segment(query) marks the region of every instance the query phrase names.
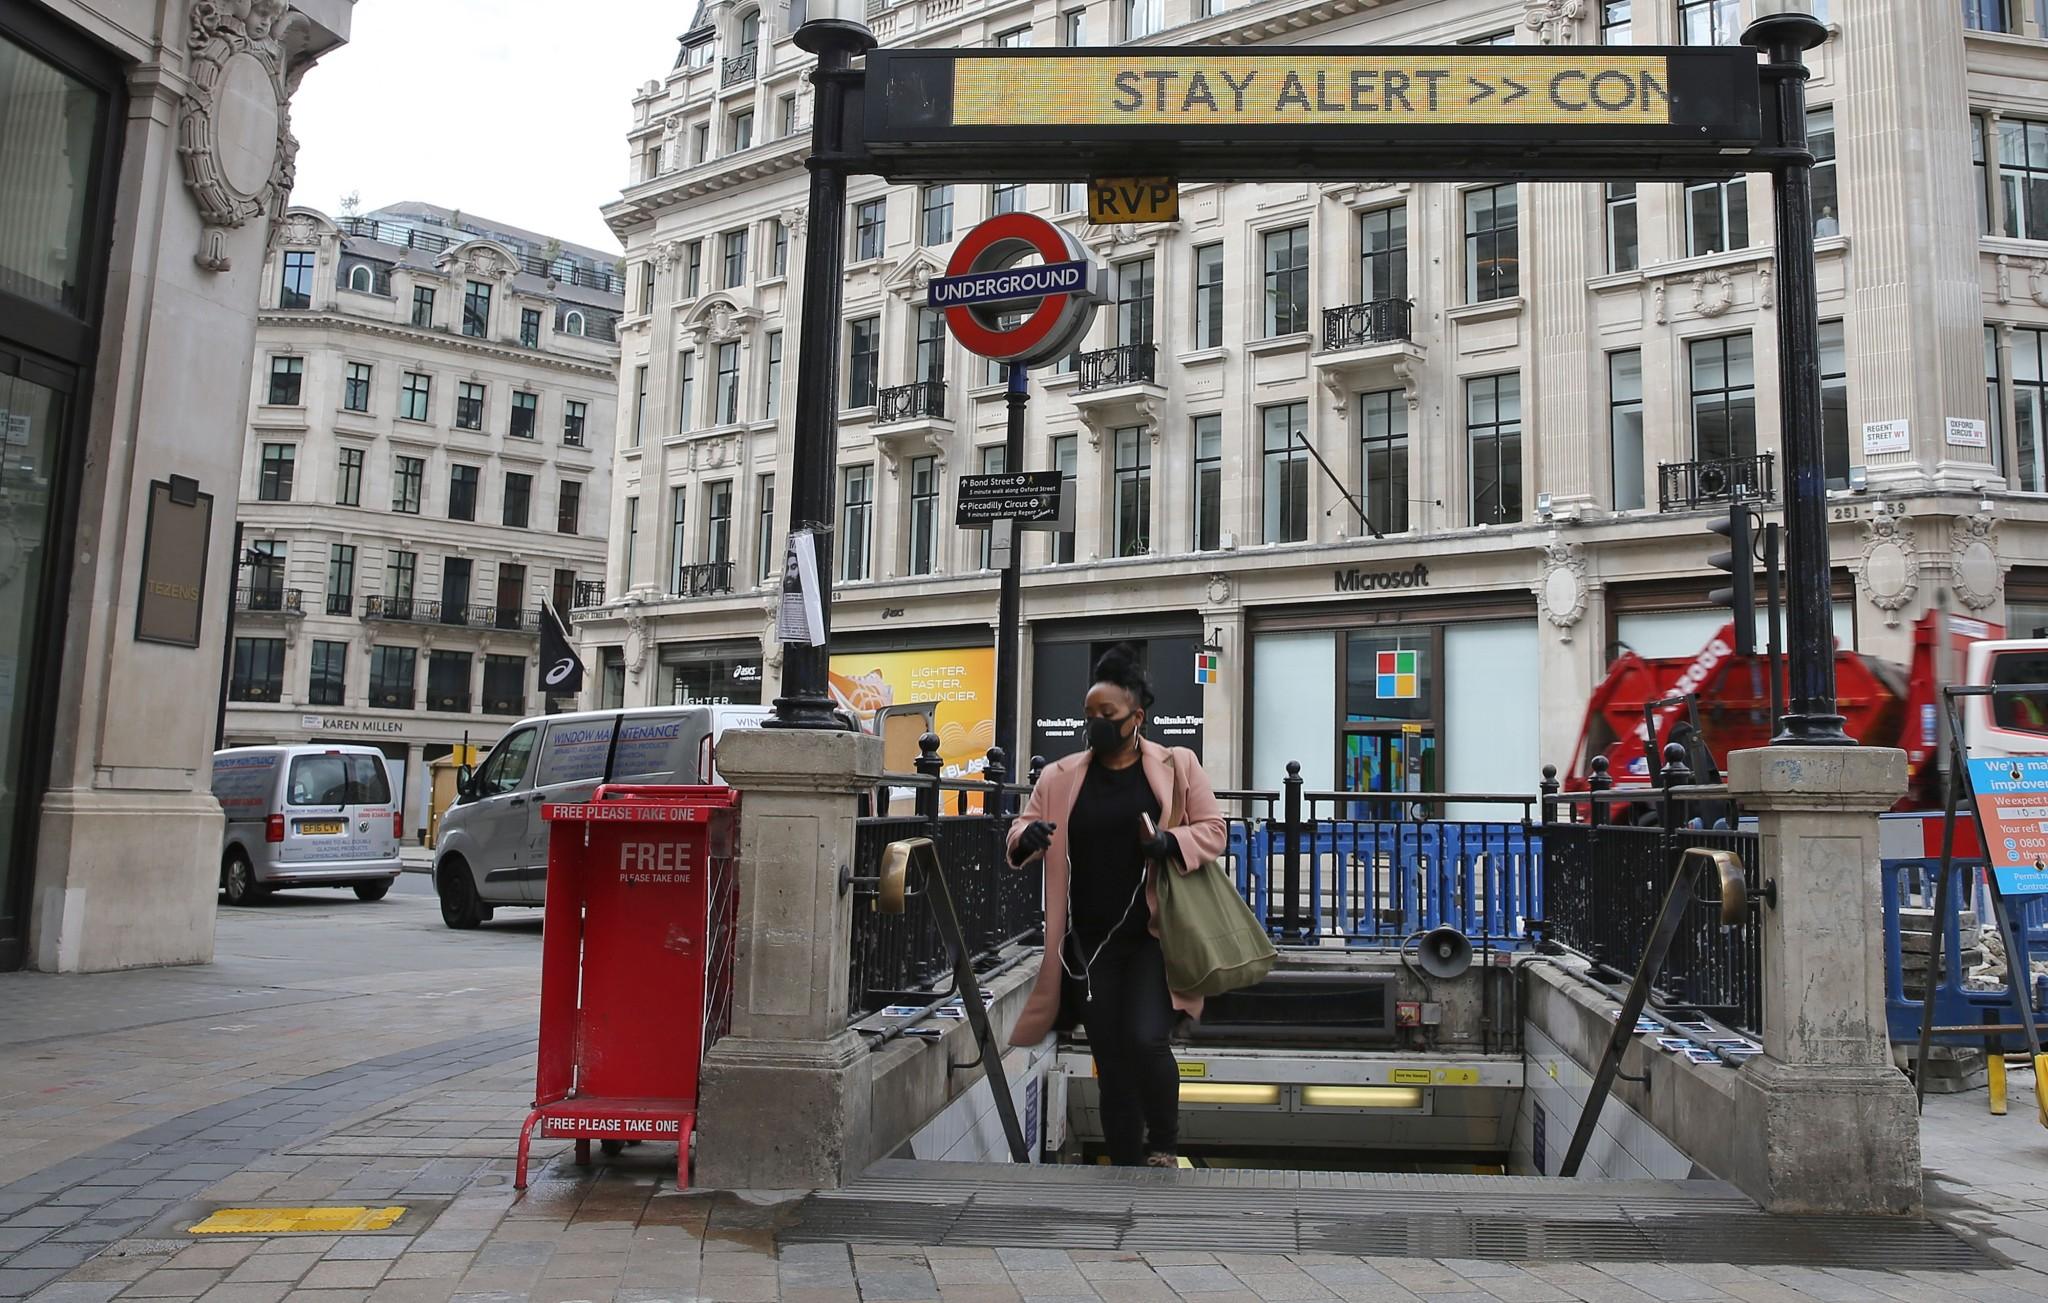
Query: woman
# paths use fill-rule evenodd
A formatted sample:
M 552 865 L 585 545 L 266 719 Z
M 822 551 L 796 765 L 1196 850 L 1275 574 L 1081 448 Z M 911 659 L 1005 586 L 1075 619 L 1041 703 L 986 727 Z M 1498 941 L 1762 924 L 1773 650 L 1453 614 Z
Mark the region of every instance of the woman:
M 1043 856 L 1046 915 L 1045 955 L 1032 993 L 1010 1037 L 1014 1045 L 1035 1045 L 1050 1032 L 1059 1013 L 1062 971 L 1079 982 L 1086 995 L 1083 1019 L 1097 1070 L 1103 1125 L 1112 1161 L 1120 1166 L 1177 1165 L 1179 1076 L 1168 1040 L 1178 1015 L 1199 1017 L 1201 998 L 1168 992 L 1158 930 L 1158 899 L 1147 869 L 1186 873 L 1216 857 L 1226 847 L 1226 824 L 1198 760 L 1185 748 L 1165 748 L 1141 737 L 1153 694 L 1130 646 L 1119 644 L 1098 661 L 1085 705 L 1088 748 L 1048 765 L 1010 833 L 1009 858 L 1019 867 Z

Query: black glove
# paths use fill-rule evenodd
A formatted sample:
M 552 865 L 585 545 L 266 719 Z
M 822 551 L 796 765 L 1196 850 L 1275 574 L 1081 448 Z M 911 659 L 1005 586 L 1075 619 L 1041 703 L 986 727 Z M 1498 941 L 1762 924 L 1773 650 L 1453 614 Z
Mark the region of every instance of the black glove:
M 1140 839 L 1140 848 L 1146 858 L 1163 862 L 1180 860 L 1181 856 L 1179 841 L 1170 832 L 1162 829 L 1157 831 L 1149 838 L 1144 837 L 1141 830 Z
M 1036 820 L 1029 824 L 1017 837 L 1012 845 L 1010 856 L 1012 863 L 1020 864 L 1049 847 L 1057 825 L 1043 820 Z

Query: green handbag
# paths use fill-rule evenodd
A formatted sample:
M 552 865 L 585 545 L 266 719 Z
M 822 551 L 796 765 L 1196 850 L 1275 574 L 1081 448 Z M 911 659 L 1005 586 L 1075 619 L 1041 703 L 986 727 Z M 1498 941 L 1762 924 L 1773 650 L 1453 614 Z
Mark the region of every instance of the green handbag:
M 1277 961 L 1277 952 L 1257 917 L 1236 890 L 1228 872 L 1219 861 L 1212 860 L 1183 875 L 1170 863 L 1158 865 L 1155 876 L 1159 907 L 1159 928 L 1169 990 L 1182 994 L 1209 997 L 1256 984 L 1265 978 Z M 1184 792 L 1175 791 L 1177 813 L 1185 810 Z

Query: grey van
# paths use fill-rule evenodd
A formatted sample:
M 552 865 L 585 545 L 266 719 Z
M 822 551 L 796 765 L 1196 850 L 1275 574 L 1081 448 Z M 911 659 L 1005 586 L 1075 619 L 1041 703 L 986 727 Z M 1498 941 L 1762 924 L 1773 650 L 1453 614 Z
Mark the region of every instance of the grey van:
M 372 748 L 342 745 L 283 745 L 225 749 L 213 755 L 212 789 L 226 816 L 221 863 L 221 887 L 230 906 L 253 905 L 280 887 L 351 887 L 362 901 L 383 899 L 401 871 L 400 847 L 402 808 L 392 788 L 384 755 Z
M 452 929 L 471 929 L 490 919 L 498 906 L 539 906 L 544 902 L 549 830 L 541 815 L 542 805 L 586 800 L 600 784 L 691 784 L 719 781 L 715 764 L 716 741 L 729 729 L 757 727 L 770 713 L 767 707 L 677 706 L 574 713 L 525 719 L 506 732 L 477 769 L 463 778 L 456 802 L 441 817 L 436 838 L 434 879 L 444 921 Z

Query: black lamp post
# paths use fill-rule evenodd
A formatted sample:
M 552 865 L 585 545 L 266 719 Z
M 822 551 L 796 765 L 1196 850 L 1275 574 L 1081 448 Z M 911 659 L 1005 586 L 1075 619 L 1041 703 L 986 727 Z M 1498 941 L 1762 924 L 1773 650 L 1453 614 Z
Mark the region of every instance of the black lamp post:
M 235 527 L 232 555 L 233 563 L 224 629 L 224 644 L 217 712 L 215 750 L 224 747 L 226 713 L 231 684 L 236 603 L 242 569 L 267 565 L 271 557 L 253 548 L 243 548 L 243 524 L 238 521 Z
M 1828 538 L 1812 182 L 1813 157 L 1808 140 L 1805 52 L 1825 42 L 1826 27 L 1809 13 L 1789 12 L 1760 17 L 1745 30 L 1744 43 L 1764 51 L 1766 138 L 1774 175 L 1781 403 L 1785 460 L 1790 702 L 1772 745 L 1855 745 L 1837 708 L 1832 619 L 1832 580 Z
M 834 709 L 827 682 L 831 617 L 833 481 L 836 463 L 840 328 L 845 258 L 845 206 L 848 170 L 846 105 L 849 90 L 862 80 L 852 60 L 878 44 L 864 20 L 862 0 L 813 0 L 808 17 L 793 36 L 797 45 L 818 57 L 811 78 L 815 87 L 804 275 L 800 316 L 791 487 L 791 532 L 810 530 L 816 543 L 818 602 L 827 643 L 815 646 L 806 641 L 784 642 L 782 687 L 767 727 L 843 729 L 846 722 Z

